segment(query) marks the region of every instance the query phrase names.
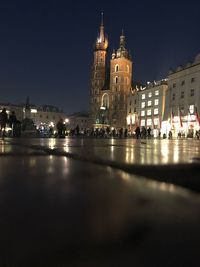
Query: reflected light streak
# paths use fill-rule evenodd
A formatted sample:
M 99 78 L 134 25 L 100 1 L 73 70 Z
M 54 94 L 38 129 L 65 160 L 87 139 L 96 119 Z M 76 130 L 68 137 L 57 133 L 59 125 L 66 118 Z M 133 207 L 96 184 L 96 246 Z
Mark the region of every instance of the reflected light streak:
M 35 158 L 31 158 L 29 161 L 29 165 L 31 168 L 35 167 L 36 163 L 36 159 Z
M 169 152 L 168 143 L 165 143 L 161 148 L 161 155 L 163 158 L 162 162 L 164 163 L 168 163 L 169 161 Z
M 179 161 L 179 149 L 177 148 L 175 148 L 173 152 L 173 157 L 174 163 L 178 163 Z
M 69 153 L 69 146 L 65 146 L 64 149 L 65 152 L 68 153 Z
M 55 139 L 51 138 L 53 139 L 50 139 L 49 143 L 49 147 L 52 149 L 56 148 L 55 147 L 56 142 Z

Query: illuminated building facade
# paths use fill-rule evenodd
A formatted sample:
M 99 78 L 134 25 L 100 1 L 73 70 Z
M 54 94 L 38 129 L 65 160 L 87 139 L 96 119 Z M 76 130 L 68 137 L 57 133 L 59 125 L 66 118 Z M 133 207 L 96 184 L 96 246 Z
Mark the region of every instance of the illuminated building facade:
M 163 80 L 159 81 L 150 83 L 149 81 L 145 87 L 141 86 L 133 89 L 128 98 L 127 113 L 127 123 L 128 127 L 131 132 L 135 131 L 136 127 L 143 127 L 152 129 L 152 134 L 157 137 L 162 127 L 162 122 L 164 114 L 165 107 L 165 103 L 166 91 L 168 87 L 167 80 Z
M 90 100 L 90 119 L 92 127 L 97 128 L 108 126 L 115 128 L 127 127 L 126 121 L 127 111 L 127 100 L 131 89 L 132 79 L 132 62 L 130 54 L 126 48 L 125 41 L 125 37 L 122 30 L 120 38 L 120 42 L 119 47 L 117 51 L 113 51 L 112 56 L 110 60 L 110 65 L 108 69 L 107 63 L 108 43 L 108 39 L 104 32 L 103 19 L 102 17 L 99 35 L 95 43 L 94 48 L 94 57 L 92 67 L 91 81 Z
M 180 66 L 175 70 L 170 70 L 168 77 L 168 88 L 166 96 L 166 106 L 164 119 L 163 124 L 163 131 L 167 134 L 171 130 L 174 137 L 176 137 L 179 135 L 191 137 L 195 135 L 196 131 L 199 131 L 200 127 L 200 64 L 200 54 L 198 54 L 193 62 L 189 62 L 184 66 Z
M 66 115 L 60 110 L 57 107 L 49 105 L 37 106 L 30 104 L 30 106 L 28 110 L 27 108 L 27 104 L 25 105 L 16 105 L 4 103 L 0 104 L 0 112 L 3 108 L 7 108 L 8 118 L 12 111 L 14 111 L 18 120 L 21 121 L 25 118 L 29 118 L 32 119 L 36 127 L 38 127 L 41 125 L 51 126 L 55 126 L 57 123 L 61 118 L 65 121 L 66 117 Z

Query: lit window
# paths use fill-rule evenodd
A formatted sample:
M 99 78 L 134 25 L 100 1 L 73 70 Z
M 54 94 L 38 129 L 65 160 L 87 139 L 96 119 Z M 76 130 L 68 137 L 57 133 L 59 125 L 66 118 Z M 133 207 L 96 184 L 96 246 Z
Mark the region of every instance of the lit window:
M 152 101 L 150 101 L 152 100 L 148 101 L 147 105 L 150 106 L 152 105 Z
M 190 114 L 194 114 L 194 105 L 190 105 L 189 108 L 189 110 Z
M 147 110 L 147 115 L 150 116 L 151 114 L 151 109 Z
M 154 111 L 154 115 L 157 115 L 158 113 L 158 108 L 155 108 Z
M 141 104 L 141 108 L 144 108 L 145 106 L 145 102 L 142 102 Z
M 154 104 L 155 106 L 159 104 L 159 99 L 155 99 L 154 102 Z
M 184 96 L 184 91 L 182 91 L 181 93 L 181 97 L 183 100 Z
M 145 99 L 145 94 L 142 94 L 142 99 Z
M 154 120 L 154 125 L 158 125 L 159 124 L 159 120 L 160 119 L 156 118 Z
M 145 120 L 141 120 L 141 126 L 145 126 Z
M 145 110 L 141 111 L 141 116 L 145 116 L 145 111 L 143 111 Z
M 151 119 L 147 119 L 147 126 L 151 126 L 152 122 L 152 120 Z
M 159 95 L 159 90 L 156 90 L 155 93 L 155 95 Z
M 190 94 L 190 96 L 194 96 L 194 89 L 191 89 Z
M 115 72 L 118 72 L 119 70 L 119 65 L 115 65 Z
M 149 98 L 153 97 L 152 96 L 152 92 L 149 92 L 148 95 Z

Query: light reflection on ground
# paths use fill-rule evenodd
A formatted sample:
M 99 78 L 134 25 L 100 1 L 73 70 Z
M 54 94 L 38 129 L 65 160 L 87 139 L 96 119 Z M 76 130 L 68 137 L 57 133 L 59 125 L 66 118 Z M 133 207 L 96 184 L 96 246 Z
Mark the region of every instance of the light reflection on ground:
M 110 160 L 130 164 L 136 163 L 139 164 L 157 164 L 180 163 L 188 163 L 192 162 L 192 159 L 200 157 L 200 140 L 146 140 L 124 139 L 84 139 L 66 138 L 62 140 L 57 139 L 43 140 L 41 144 L 50 148 L 57 148 L 62 151 L 62 150 L 69 153 L 75 153 L 81 155 L 86 155 L 92 157 L 96 157 L 101 158 L 105 160 Z

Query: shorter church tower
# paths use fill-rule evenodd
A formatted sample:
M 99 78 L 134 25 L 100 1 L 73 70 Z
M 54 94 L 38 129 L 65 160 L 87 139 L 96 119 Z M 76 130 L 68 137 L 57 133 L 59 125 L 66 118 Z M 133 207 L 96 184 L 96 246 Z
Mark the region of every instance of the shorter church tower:
M 110 120 L 112 127 L 117 128 L 126 127 L 127 104 L 127 99 L 131 89 L 132 81 L 132 63 L 131 56 L 126 48 L 125 41 L 125 37 L 122 30 L 120 38 L 120 44 L 118 50 L 112 54 L 112 58 L 110 62 L 110 96 L 111 100 L 110 111 Z

